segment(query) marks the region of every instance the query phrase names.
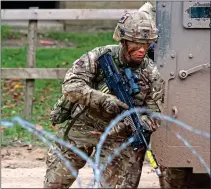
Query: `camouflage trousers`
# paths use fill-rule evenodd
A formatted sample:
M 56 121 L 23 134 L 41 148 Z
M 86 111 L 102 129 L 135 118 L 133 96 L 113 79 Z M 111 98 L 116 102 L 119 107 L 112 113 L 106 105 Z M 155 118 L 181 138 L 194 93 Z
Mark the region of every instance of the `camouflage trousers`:
M 194 174 L 192 173 L 192 169 L 188 168 L 163 168 L 163 178 L 162 176 L 159 180 L 161 189 L 162 188 L 210 188 L 211 186 L 211 182 L 210 178 L 208 174 Z
M 102 180 L 100 184 L 102 188 L 137 188 L 140 180 L 145 153 L 145 149 L 141 149 L 134 151 L 130 146 L 123 150 L 122 150 L 119 156 L 114 158 L 112 162 L 106 166 L 102 174 Z M 44 183 L 44 188 L 69 188 L 73 183 L 76 179 L 68 169 L 65 165 L 63 161 L 59 159 L 54 151 L 55 149 L 61 152 L 64 157 L 68 160 L 72 167 L 76 170 L 77 174 L 79 170 L 85 166 L 86 161 L 69 149 L 66 148 L 55 143 L 49 150 L 48 152 L 46 161 L 47 167 Z M 92 126 L 81 124 L 76 124 L 71 127 L 68 136 L 68 142 L 83 151 L 86 155 L 90 157 L 96 145 L 99 141 L 99 135 L 93 134 L 95 132 Z M 102 148 L 100 160 L 101 158 L 101 165 L 107 160 L 108 156 L 113 154 L 115 149 L 119 147 L 127 139 L 124 137 L 120 138 L 120 137 L 107 138 Z M 63 129 L 58 132 L 58 137 L 63 137 Z

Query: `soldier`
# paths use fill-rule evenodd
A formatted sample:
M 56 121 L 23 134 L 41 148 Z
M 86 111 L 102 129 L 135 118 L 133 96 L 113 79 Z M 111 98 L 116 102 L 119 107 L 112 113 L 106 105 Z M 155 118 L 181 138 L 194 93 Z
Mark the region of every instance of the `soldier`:
M 125 14 L 119 21 L 114 32 L 113 38 L 121 43 L 118 45 L 109 45 L 95 48 L 83 55 L 77 60 L 73 64 L 66 74 L 62 87 L 63 94 L 62 99 L 58 102 L 57 107 L 65 106 L 61 110 L 67 111 L 62 115 L 71 115 L 68 130 L 65 128 L 58 129 L 58 136 L 62 137 L 66 136 L 69 143 L 74 145 L 89 156 L 92 154 L 94 148 L 99 141 L 100 134 L 105 130 L 111 120 L 120 113 L 120 108 L 128 109 L 128 106 L 119 100 L 113 95 L 110 92 L 106 93 L 105 79 L 98 65 L 98 58 L 105 53 L 109 53 L 120 71 L 125 67 L 131 67 L 134 72 L 138 74 L 138 83 L 141 88 L 141 92 L 134 97 L 136 106 L 139 107 L 145 106 L 155 112 L 162 112 L 164 80 L 161 77 L 155 64 L 147 55 L 151 43 L 156 40 L 158 36 L 156 27 L 151 15 L 150 16 L 152 6 L 150 3 L 146 3 L 141 10 Z M 104 169 L 103 174 L 103 179 L 107 185 L 102 182 L 100 183 L 101 187 L 137 188 L 140 180 L 145 153 L 145 149 L 143 148 L 135 151 L 129 146 Z M 77 172 L 87 163 L 84 160 L 69 149 L 56 144 L 49 150 L 46 162 L 47 168 L 44 184 L 44 188 L 69 188 L 76 179 L 66 167 L 64 163 L 59 159 L 53 151 L 53 149 L 59 150 L 66 157 Z M 101 164 L 105 161 L 107 157 L 113 153 L 114 149 L 118 147 L 130 137 L 132 133 L 127 121 L 123 120 L 116 125 L 111 131 L 103 146 L 101 157 Z M 141 115 L 141 120 L 145 123 L 145 127 L 150 131 L 155 131 L 160 124 L 160 120 L 156 119 L 152 119 L 146 115 Z M 56 115 L 55 119 L 66 120 Z M 58 112 L 55 107 L 55 112 L 52 113 Z M 71 107 L 71 111 L 67 109 Z

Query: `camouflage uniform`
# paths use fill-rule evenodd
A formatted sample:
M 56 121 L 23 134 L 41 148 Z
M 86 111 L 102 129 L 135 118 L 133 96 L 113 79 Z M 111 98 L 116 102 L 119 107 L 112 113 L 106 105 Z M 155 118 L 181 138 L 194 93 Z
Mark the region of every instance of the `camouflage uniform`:
M 163 176 L 164 177 L 160 178 L 160 187 L 163 188 L 210 188 L 211 186 L 210 178 L 208 174 L 193 174 L 191 168 L 176 168 L 164 167 L 162 173 L 163 171 Z
M 103 132 L 113 117 L 102 108 L 102 103 L 111 98 L 115 100 L 107 89 L 105 83 L 105 79 L 98 65 L 98 58 L 105 53 L 109 53 L 113 58 L 114 62 L 119 69 L 120 72 L 127 63 L 122 60 L 123 47 L 121 45 L 109 45 L 96 48 L 88 52 L 75 61 L 72 66 L 66 74 L 62 88 L 64 94 L 62 98 L 65 98 L 71 102 L 68 106 L 74 105 L 71 112 L 66 111 L 71 115 L 70 121 L 75 120 L 67 134 L 67 139 L 69 143 L 74 145 L 89 156 L 91 155 L 96 145 L 99 141 L 99 133 Z M 132 147 L 128 147 L 106 167 L 103 173 L 103 179 L 108 186 L 113 188 L 117 187 L 128 188 L 137 188 L 142 171 L 142 167 L 145 155 L 145 148 L 134 151 Z M 155 112 L 161 112 L 163 100 L 163 88 L 164 82 L 159 73 L 156 66 L 152 60 L 146 56 L 137 67 L 132 68 L 138 77 L 138 83 L 141 88 L 141 92 L 137 96 L 135 103 L 137 107 L 145 106 Z M 69 161 L 74 168 L 78 171 L 87 163 L 83 159 L 70 150 L 65 148 L 56 143 L 48 152 L 47 161 L 47 168 L 45 180 L 45 188 L 69 188 L 75 180 L 74 176 L 70 173 L 63 163 L 52 150 L 57 148 Z M 118 147 L 130 137 L 132 133 L 130 128 L 124 121 L 113 128 L 103 146 L 101 157 L 101 163 L 105 162 L 106 158 L 113 153 L 114 149 Z M 154 131 L 160 124 L 159 120 L 150 118 L 146 115 L 142 115 L 141 119 L 145 124 L 148 129 Z M 128 18 L 131 29 L 142 19 L 143 23 L 147 24 L 143 18 L 147 13 L 142 14 L 136 13 L 131 17 L 133 22 Z M 126 23 L 124 16 L 118 25 L 114 34 L 114 38 L 118 41 L 123 37 L 118 27 Z M 152 33 L 148 36 L 142 36 L 146 39 L 133 37 L 135 41 L 142 42 L 155 40 L 158 37 Z M 57 134 L 60 137 L 64 137 L 65 128 L 60 128 Z M 107 187 L 101 181 L 101 187 Z M 129 36 L 125 35 L 125 39 L 130 40 Z M 139 35 L 144 35 L 141 31 Z M 141 18 L 137 17 L 138 14 Z M 151 17 L 146 18 L 151 19 Z

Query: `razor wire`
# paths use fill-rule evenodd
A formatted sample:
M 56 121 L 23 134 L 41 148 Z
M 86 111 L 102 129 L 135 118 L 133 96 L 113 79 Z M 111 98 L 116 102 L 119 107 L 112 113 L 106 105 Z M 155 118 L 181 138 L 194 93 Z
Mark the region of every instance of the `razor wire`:
M 96 165 L 98 165 L 99 167 L 100 161 L 100 153 L 102 149 L 102 146 L 105 141 L 107 136 L 108 136 L 110 130 L 120 121 L 131 114 L 132 113 L 141 113 L 139 114 L 147 113 L 150 117 L 154 118 L 158 118 L 174 123 L 179 126 L 189 131 L 207 138 L 210 138 L 210 133 L 201 131 L 190 126 L 180 121 L 160 113 L 154 113 L 150 110 L 146 108 L 134 108 L 124 112 L 116 117 L 109 125 L 106 129 L 105 132 L 101 135 L 99 143 L 97 145 L 97 149 L 95 157 L 96 161 Z M 206 165 L 206 164 L 201 156 L 196 152 L 200 162 L 203 162 L 203 164 L 202 164 L 207 171 L 210 176 L 210 169 L 208 165 Z M 99 182 L 101 175 L 101 171 L 98 170 L 96 176 L 96 180 Z M 182 142 L 184 143 L 184 145 L 190 149 L 189 146 L 191 145 L 186 146 L 187 142 L 187 140 L 185 144 L 184 142 L 185 140 L 185 138 Z M 182 136 L 181 138 L 183 139 Z
M 64 157 L 63 157 L 62 153 L 61 153 L 57 150 L 56 149 L 52 149 L 57 155 L 59 158 L 59 159 L 63 161 L 68 169 L 76 179 L 76 181 L 80 188 L 81 188 L 81 184 L 80 180 L 77 176 L 77 171 L 73 168 L 68 160 Z M 34 130 L 30 127 L 28 127 L 23 124 L 22 127 L 29 131 L 29 132 L 33 133 L 50 148 L 51 147 L 51 143 L 45 138 L 41 135 L 39 135 L 39 132 L 35 130 L 35 133 Z
M 34 124 L 27 121 L 18 116 L 12 118 L 11 121 L 7 120 L 1 120 L 1 124 L 7 128 L 13 127 L 15 123 L 16 123 L 28 131 L 33 133 L 45 144 L 49 147 L 51 147 L 51 144 L 45 137 L 49 138 L 52 142 L 56 142 L 63 146 L 71 150 L 83 159 L 93 168 L 94 174 L 94 179 L 95 185 L 94 183 L 94 188 L 99 187 L 100 181 L 102 184 L 102 172 L 109 163 L 112 162 L 113 158 L 117 156 L 132 143 L 134 139 L 132 138 L 125 142 L 118 148 L 114 149 L 113 155 L 108 156 L 104 164 L 100 164 L 100 156 L 103 145 L 108 135 L 110 130 L 120 121 L 131 114 L 135 112 L 140 114 L 147 113 L 150 117 L 155 118 L 159 118 L 166 121 L 173 123 L 180 127 L 200 136 L 210 139 L 210 133 L 199 130 L 192 127 L 180 121 L 160 113 L 155 113 L 148 109 L 144 108 L 134 108 L 124 112 L 116 117 L 106 128 L 104 133 L 100 137 L 100 139 L 96 147 L 95 158 L 95 163 L 83 152 L 79 149 L 73 145 L 71 145 L 62 139 L 48 132 L 43 129 L 37 128 Z M 173 132 L 170 128 L 166 128 L 171 132 L 175 134 L 178 139 L 182 141 L 185 146 L 196 156 L 201 163 L 208 174 L 210 175 L 210 169 L 204 160 L 188 142 L 188 141 L 183 138 L 177 131 L 177 133 Z M 78 178 L 76 170 L 72 167 L 70 162 L 57 150 L 54 149 L 54 151 L 57 155 L 59 159 L 63 160 L 68 169 L 76 179 L 77 182 L 80 188 L 82 184 Z

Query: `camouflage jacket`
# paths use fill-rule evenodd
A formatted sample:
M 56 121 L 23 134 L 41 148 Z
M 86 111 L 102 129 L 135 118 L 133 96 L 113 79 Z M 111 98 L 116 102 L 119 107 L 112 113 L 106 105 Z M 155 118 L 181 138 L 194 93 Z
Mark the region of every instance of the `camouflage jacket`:
M 98 47 L 90 51 L 83 55 L 77 60 L 73 64 L 66 74 L 62 87 L 62 91 L 64 95 L 71 102 L 79 105 L 74 112 L 72 110 L 71 117 L 73 118 L 86 107 L 88 107 L 87 110 L 77 119 L 83 122 L 90 123 L 95 127 L 100 130 L 104 130 L 105 126 L 111 121 L 102 117 L 97 110 L 99 109 L 98 99 L 102 97 L 102 92 L 105 88 L 105 79 L 102 74 L 99 68 L 98 63 L 98 59 L 103 53 L 109 52 L 113 58 L 117 66 L 121 72 L 121 68 L 124 64 L 121 60 L 120 56 L 122 48 L 121 45 L 108 45 L 106 46 Z M 164 81 L 161 77 L 156 66 L 152 60 L 146 57 L 142 61 L 142 63 L 136 68 L 132 70 L 137 73 L 139 82 L 138 82 L 142 89 L 139 95 L 140 98 L 136 99 L 136 106 L 143 106 L 148 108 L 155 112 L 162 112 L 163 99 L 164 91 Z M 149 117 L 145 116 L 143 118 L 147 124 L 159 124 L 159 122 L 155 123 L 155 120 L 151 120 Z

